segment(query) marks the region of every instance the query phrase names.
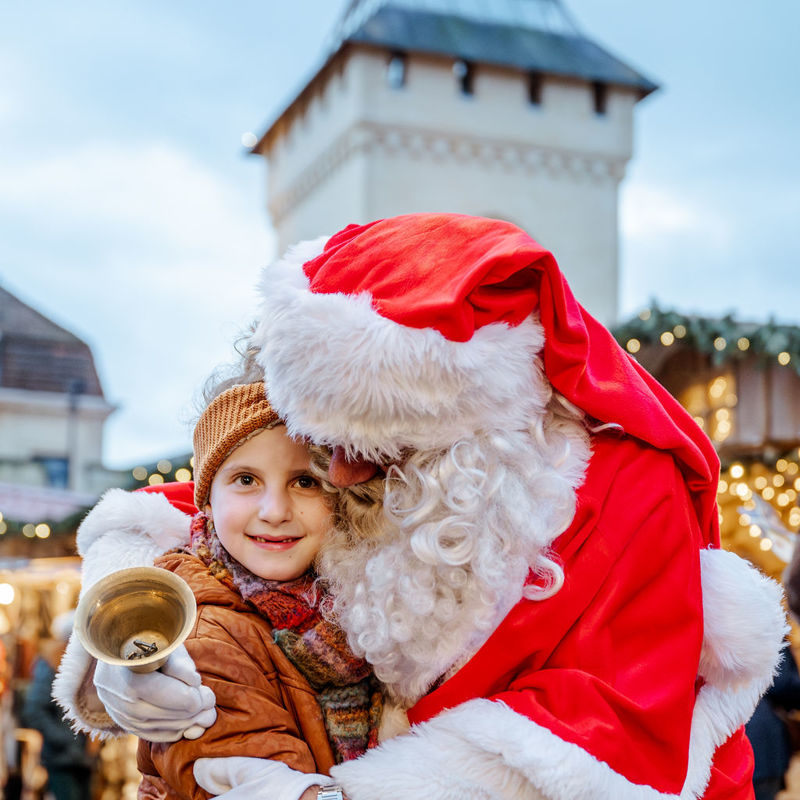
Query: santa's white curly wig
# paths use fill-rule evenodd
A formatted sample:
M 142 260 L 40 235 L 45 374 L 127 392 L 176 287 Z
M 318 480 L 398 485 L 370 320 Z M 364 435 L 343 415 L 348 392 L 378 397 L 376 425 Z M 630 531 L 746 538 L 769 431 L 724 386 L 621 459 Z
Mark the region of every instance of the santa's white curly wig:
M 458 441 L 445 450 L 416 450 L 389 468 L 386 478 L 374 478 L 368 485 L 342 490 L 340 521 L 318 562 L 319 573 L 330 583 L 333 615 L 348 632 L 351 647 L 373 665 L 376 673 L 399 702 L 410 705 L 428 690 L 433 682 L 467 661 L 520 598 L 543 599 L 558 591 L 564 579 L 560 564 L 549 555 L 549 544 L 569 525 L 575 510 L 575 492 L 589 456 L 588 437 L 580 415 L 555 395 L 543 416 L 527 430 L 489 433 Z M 318 452 L 316 461 L 324 474 L 328 459 Z

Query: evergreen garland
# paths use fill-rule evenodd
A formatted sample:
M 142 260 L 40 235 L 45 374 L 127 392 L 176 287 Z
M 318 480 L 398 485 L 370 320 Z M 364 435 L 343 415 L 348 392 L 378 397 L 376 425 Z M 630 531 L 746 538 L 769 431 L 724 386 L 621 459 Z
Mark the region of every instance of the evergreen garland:
M 674 338 L 674 344 L 686 346 L 709 356 L 712 364 L 717 366 L 735 359 L 751 358 L 762 367 L 777 363 L 789 367 L 800 375 L 800 327 L 776 323 L 772 318 L 765 324 L 737 322 L 730 313 L 719 319 L 687 315 L 674 310 L 666 310 L 653 303 L 651 307 L 642 311 L 639 315 L 613 328 L 612 333 L 623 348 L 628 348 L 628 344 L 633 338 L 643 345 L 663 345 L 662 335 L 669 332 Z

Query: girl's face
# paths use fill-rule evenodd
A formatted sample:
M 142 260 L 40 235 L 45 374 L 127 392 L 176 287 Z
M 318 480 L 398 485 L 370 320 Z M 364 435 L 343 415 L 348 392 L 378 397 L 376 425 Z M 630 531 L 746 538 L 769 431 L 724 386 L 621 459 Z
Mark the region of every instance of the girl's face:
M 309 472 L 310 457 L 306 447 L 289 438 L 283 425 L 261 432 L 234 450 L 222 464 L 213 479 L 206 511 L 212 518 L 219 540 L 231 556 L 256 575 L 268 580 L 289 581 L 301 576 L 311 566 L 332 523 L 329 505 L 318 482 Z

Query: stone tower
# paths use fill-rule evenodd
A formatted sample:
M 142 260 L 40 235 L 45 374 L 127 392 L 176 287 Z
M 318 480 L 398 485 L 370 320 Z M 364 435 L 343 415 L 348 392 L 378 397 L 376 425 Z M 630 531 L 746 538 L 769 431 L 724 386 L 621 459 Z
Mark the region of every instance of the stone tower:
M 616 319 L 618 287 L 618 187 L 632 152 L 633 106 L 657 86 L 587 38 L 570 18 L 560 0 L 353 0 L 343 15 L 320 68 L 270 126 L 253 150 L 268 159 L 268 206 L 282 250 L 292 242 L 332 232 L 346 224 L 417 211 L 446 211 L 503 218 L 518 224 L 555 253 L 578 298 L 605 324 Z

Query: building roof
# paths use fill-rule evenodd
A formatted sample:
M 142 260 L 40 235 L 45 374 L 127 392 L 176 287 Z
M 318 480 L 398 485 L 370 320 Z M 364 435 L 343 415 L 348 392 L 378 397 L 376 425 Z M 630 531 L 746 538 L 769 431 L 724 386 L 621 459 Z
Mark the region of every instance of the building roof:
M 0 286 L 0 387 L 37 391 L 103 396 L 90 347 L 80 339 L 40 313 Z
M 530 28 L 554 33 L 577 34 L 577 28 L 561 3 L 547 0 L 393 0 L 351 0 L 339 24 L 339 34 L 345 36 L 360 27 L 381 8 L 389 6 L 413 12 L 425 12 L 450 17 L 459 17 L 485 23 Z
M 644 97 L 657 89 L 657 85 L 584 35 L 569 15 L 561 0 L 351 0 L 323 53 L 320 65 L 268 127 L 251 152 L 262 153 L 269 148 L 288 113 L 309 94 L 317 80 L 344 50 L 353 45 L 363 45 L 407 53 L 425 53 L 477 63 L 490 64 L 526 72 L 556 75 L 628 87 Z
M 57 523 L 80 511 L 84 511 L 96 503 L 97 499 L 96 494 L 43 486 L 31 486 L 0 482 L 0 506 L 3 510 L 4 522 L 37 523 L 44 522 Z
M 585 36 L 568 14 L 560 0 L 353 0 L 345 12 L 334 37 L 334 49 L 348 42 L 377 45 L 392 50 L 439 54 L 474 62 L 505 66 L 521 70 L 575 77 L 586 80 L 632 87 L 644 96 L 658 88 L 654 83 Z

